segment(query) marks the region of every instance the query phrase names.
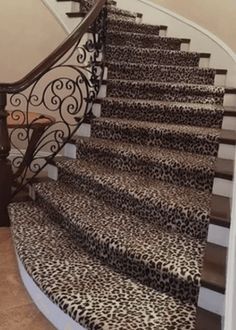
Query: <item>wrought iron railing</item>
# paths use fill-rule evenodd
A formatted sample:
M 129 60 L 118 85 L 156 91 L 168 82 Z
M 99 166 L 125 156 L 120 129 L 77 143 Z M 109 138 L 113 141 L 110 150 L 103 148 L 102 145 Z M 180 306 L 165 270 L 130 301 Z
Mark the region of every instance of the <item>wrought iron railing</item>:
M 65 41 L 38 66 L 25 77 L 19 81 L 11 84 L 0 84 L 0 218 L 0 226 L 8 223 L 7 211 L 7 206 L 12 197 L 33 180 L 62 149 L 75 133 L 83 122 L 91 119 L 92 105 L 100 90 L 104 72 L 104 62 L 106 29 L 107 9 L 105 0 L 95 0 L 93 5 L 84 19 Z

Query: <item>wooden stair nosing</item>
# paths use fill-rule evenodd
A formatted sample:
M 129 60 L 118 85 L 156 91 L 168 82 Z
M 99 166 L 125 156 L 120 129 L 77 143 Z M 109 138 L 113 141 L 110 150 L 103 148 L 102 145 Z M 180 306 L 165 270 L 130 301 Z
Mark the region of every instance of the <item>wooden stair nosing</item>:
M 224 116 L 227 116 L 236 117 L 236 105 L 235 107 L 231 106 L 224 106 Z
M 228 71 L 227 69 L 215 69 L 215 74 L 220 75 L 226 75 Z
M 225 144 L 232 145 L 236 145 L 236 131 L 232 130 L 222 129 L 220 134 L 219 141 L 220 143 Z
M 218 158 L 216 159 L 215 168 L 215 177 L 220 178 L 227 180 L 233 180 L 234 170 L 234 162 L 233 160 Z
M 212 197 L 211 204 L 210 223 L 211 224 L 226 228 L 230 228 L 231 217 L 231 213 L 230 198 L 228 197 L 213 194 Z
M 199 53 L 200 57 L 203 58 L 210 58 L 211 56 L 211 54 L 209 53 Z
M 205 310 L 199 307 L 197 309 L 196 326 L 195 330 L 221 330 L 221 316 L 218 315 Z
M 203 267 L 201 279 L 201 286 L 225 295 L 226 281 L 226 274 L 227 252 L 227 248 L 208 242 L 205 249 L 205 254 L 203 263 Z
M 82 17 L 82 18 L 86 16 L 86 13 L 80 12 L 67 12 L 66 15 L 70 18 L 78 18 Z
M 228 94 L 236 94 L 236 87 L 225 87 L 225 93 Z

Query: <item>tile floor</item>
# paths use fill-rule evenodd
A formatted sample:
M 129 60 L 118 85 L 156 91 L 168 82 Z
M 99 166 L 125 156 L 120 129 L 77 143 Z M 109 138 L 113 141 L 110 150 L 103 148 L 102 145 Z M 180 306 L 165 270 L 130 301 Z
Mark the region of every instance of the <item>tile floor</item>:
M 5 228 L 0 228 L 0 330 L 51 330 L 55 329 L 44 317 L 35 306 L 24 288 L 19 275 L 16 262 L 13 246 L 9 229 Z

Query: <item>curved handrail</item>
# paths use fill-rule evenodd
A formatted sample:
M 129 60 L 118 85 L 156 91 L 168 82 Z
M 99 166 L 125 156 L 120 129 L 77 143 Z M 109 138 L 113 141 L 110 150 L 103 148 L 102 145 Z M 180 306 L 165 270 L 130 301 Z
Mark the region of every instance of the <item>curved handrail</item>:
M 107 0 L 95 0 L 95 4 L 89 12 L 85 17 L 65 40 L 45 59 L 30 72 L 24 77 L 18 81 L 11 83 L 0 83 L 0 93 L 10 93 L 8 94 L 18 93 L 26 89 L 31 85 L 37 80 L 41 78 L 49 69 L 52 66 L 68 52 L 72 46 L 78 42 L 83 36 L 87 32 L 88 28 L 92 25 L 98 16 Z

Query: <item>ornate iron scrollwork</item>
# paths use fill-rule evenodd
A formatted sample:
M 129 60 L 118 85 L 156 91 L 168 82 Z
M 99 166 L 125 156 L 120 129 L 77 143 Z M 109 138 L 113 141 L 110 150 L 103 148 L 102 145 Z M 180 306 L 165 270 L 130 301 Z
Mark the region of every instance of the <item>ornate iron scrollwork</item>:
M 107 9 L 105 7 L 87 33 L 54 65 L 26 90 L 16 94 L 8 95 L 9 123 L 9 133 L 13 152 L 12 161 L 14 172 L 14 195 L 31 180 L 61 151 L 64 146 L 72 137 L 84 121 L 91 116 L 92 106 L 99 92 L 104 74 L 105 41 L 106 31 Z M 18 126 L 13 124 L 18 122 Z

